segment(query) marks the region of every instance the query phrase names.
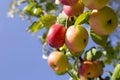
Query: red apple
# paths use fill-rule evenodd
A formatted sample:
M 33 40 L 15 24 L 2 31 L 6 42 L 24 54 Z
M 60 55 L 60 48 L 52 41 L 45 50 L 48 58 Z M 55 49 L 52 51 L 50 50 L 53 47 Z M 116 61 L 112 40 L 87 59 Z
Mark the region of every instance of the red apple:
M 64 5 L 72 5 L 77 3 L 79 1 L 77 0 L 59 0 L 60 3 Z
M 94 78 L 94 77 L 96 74 L 96 69 L 94 65 L 91 61 L 85 61 L 80 65 L 79 70 L 79 74 L 80 72 L 79 76 L 83 76 L 87 78 Z
M 62 11 L 66 16 L 70 17 L 74 16 L 78 16 L 79 14 L 83 13 L 84 7 L 83 3 L 80 1 L 75 4 L 73 5 L 63 5 L 63 11 Z
M 82 52 L 85 48 L 88 42 L 88 34 L 87 30 L 83 27 L 78 25 L 79 26 L 73 26 L 75 25 L 71 26 L 67 29 L 66 34 L 65 43 L 67 47 L 70 51 L 71 53 L 72 51 L 72 54 L 76 56 L 80 56 L 80 52 Z
M 87 78 L 93 78 L 98 77 L 102 74 L 103 70 L 103 67 L 100 61 L 92 61 L 94 62 L 90 61 L 85 61 L 80 65 L 79 69 L 78 73 L 79 71 L 79 76 L 82 77 L 83 76 Z
M 58 74 L 63 74 L 69 69 L 70 65 L 68 59 L 66 55 L 64 55 L 64 53 L 58 51 L 54 51 L 51 53 L 50 54 L 48 57 L 48 64 L 51 68 L 51 70 L 52 68 L 54 72 Z
M 46 40 L 49 45 L 54 48 L 58 48 L 64 45 L 65 39 L 66 28 L 60 24 L 55 24 L 51 26 L 48 32 Z

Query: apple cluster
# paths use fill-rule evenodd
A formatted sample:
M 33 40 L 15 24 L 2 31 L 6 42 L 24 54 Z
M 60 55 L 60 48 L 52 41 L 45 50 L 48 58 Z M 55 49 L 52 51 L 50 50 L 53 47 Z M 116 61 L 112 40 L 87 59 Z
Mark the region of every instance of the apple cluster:
M 89 31 L 87 31 L 85 27 L 79 24 L 80 25 L 74 25 L 76 18 L 77 17 L 83 13 L 84 13 L 84 9 L 86 6 L 91 13 L 89 18 L 87 22 L 90 27 L 90 33 L 93 33 L 93 31 L 95 35 L 99 35 L 100 38 L 103 38 L 104 35 L 106 41 L 109 34 L 110 35 L 116 28 L 118 24 L 118 21 L 117 16 L 112 8 L 111 8 L 107 6 L 108 0 L 69 0 L 57 0 L 62 6 L 62 11 L 61 13 L 65 16 L 66 20 L 64 25 L 60 22 L 56 22 L 55 24 L 51 25 L 47 33 L 46 41 L 48 45 L 55 49 L 51 52 L 48 57 L 48 65 L 52 68 L 55 73 L 59 74 L 63 74 L 70 70 L 71 68 L 71 63 L 70 63 L 68 58 L 71 57 L 66 54 L 68 49 L 68 51 L 72 56 L 76 57 L 79 61 L 80 65 L 78 65 L 78 72 L 80 80 L 84 80 L 83 78 L 93 79 L 94 78 L 101 76 L 103 72 L 103 65 L 101 61 L 97 60 L 94 61 L 90 60 L 84 60 L 84 58 L 81 62 L 80 58 L 86 47 L 88 43 L 89 39 Z M 94 37 L 96 36 L 91 35 L 93 39 L 94 41 L 95 42 L 99 44 L 100 43 L 98 42 L 102 40 L 97 41 L 94 40 L 95 39 Z M 72 21 L 71 25 L 68 25 L 69 21 Z

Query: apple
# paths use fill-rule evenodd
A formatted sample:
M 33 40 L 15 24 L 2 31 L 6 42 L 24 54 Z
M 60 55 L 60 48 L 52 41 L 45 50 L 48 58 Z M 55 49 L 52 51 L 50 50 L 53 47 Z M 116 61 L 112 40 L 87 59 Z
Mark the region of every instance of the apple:
M 66 28 L 60 24 L 53 24 L 50 28 L 47 34 L 46 41 L 50 46 L 54 48 L 58 48 L 64 45 L 65 41 L 65 38 Z
M 87 46 L 88 40 L 88 34 L 87 30 L 83 27 L 79 25 L 77 26 L 71 25 L 73 26 L 71 26 L 67 29 L 66 34 L 65 42 L 66 46 L 70 51 L 73 55 L 78 56 L 80 56 L 80 52 L 82 52 L 85 48 Z
M 76 16 L 81 15 L 79 14 L 83 13 L 84 9 L 84 6 L 82 2 L 81 1 L 81 0 L 75 4 L 71 5 L 63 5 L 63 8 L 62 13 L 69 17 Z
M 106 6 L 109 0 L 101 0 L 103 1 L 99 0 L 82 0 L 84 4 L 87 8 L 91 10 L 96 9 L 101 9 Z
M 95 61 L 93 62 L 96 68 L 96 73 L 95 77 L 100 77 L 98 76 L 102 75 L 103 71 L 103 66 L 104 66 L 102 61 Z
M 48 57 L 48 64 L 53 71 L 58 74 L 63 74 L 69 69 L 70 65 L 68 59 L 66 55 L 64 55 L 64 53 L 57 51 L 53 51 L 53 53 L 52 51 Z
M 72 5 L 77 3 L 79 1 L 77 0 L 58 0 L 61 4 L 66 5 Z
M 103 8 L 99 10 L 94 9 L 91 14 L 89 21 L 90 26 L 92 29 L 93 30 L 98 34 L 103 35 L 108 35 L 113 32 L 116 28 L 118 24 L 118 21 L 116 13 L 114 12 L 112 8 L 106 6 L 106 7 Z
M 94 65 L 93 62 L 89 61 L 84 61 L 80 66 L 78 70 L 79 70 L 79 75 L 80 77 L 83 76 L 87 78 L 94 78 L 96 74 L 96 70 L 97 70 Z
M 90 61 L 84 61 L 80 66 L 78 70 L 80 71 L 78 71 L 79 73 L 79 77 L 83 76 L 87 78 L 93 78 L 98 77 L 102 74 L 103 70 L 103 67 L 101 62 L 99 61 L 92 61 L 94 62 Z

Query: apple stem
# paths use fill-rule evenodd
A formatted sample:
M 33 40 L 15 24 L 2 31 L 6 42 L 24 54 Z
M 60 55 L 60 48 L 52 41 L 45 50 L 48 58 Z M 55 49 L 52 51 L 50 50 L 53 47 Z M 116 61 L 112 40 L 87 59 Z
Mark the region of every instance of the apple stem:
M 60 51 L 60 49 L 58 48 L 55 49 L 58 51 Z
M 67 23 L 69 19 L 69 16 L 66 20 L 65 25 L 66 29 L 68 26 L 67 24 L 69 23 Z
M 82 62 L 84 61 L 81 56 L 79 57 L 80 63 L 84 63 Z
M 32 2 L 38 2 L 36 0 L 32 0 Z
M 68 70 L 67 72 L 74 80 L 78 80 L 76 76 L 70 72 Z
M 99 76 L 100 80 L 105 80 L 100 76 Z
M 93 80 L 93 78 L 88 78 L 88 80 Z M 100 78 L 100 80 L 101 80 L 101 79 Z
M 71 19 L 74 23 L 75 21 L 74 17 L 71 17 Z

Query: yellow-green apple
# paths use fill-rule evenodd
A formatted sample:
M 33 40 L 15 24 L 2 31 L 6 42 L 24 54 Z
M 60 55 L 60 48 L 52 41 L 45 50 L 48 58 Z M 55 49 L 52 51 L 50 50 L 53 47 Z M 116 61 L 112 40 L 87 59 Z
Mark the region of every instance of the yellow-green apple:
M 74 16 L 78 16 L 79 14 L 83 13 L 84 9 L 84 6 L 81 0 L 79 1 L 75 4 L 71 5 L 63 5 L 63 9 L 62 14 L 63 12 L 66 16 L 70 17 Z
M 83 27 L 79 25 L 75 26 L 73 25 L 69 27 L 66 32 L 65 43 L 67 47 L 73 55 L 78 56 L 80 56 L 80 52 L 82 52 L 85 48 L 87 46 L 88 40 L 88 34 L 87 30 Z
M 114 12 L 112 8 L 106 6 L 106 7 L 103 8 L 99 10 L 95 9 L 92 11 L 89 21 L 89 23 L 93 31 L 94 30 L 97 34 L 104 35 L 108 35 L 113 32 L 116 28 L 118 24 L 118 21 L 116 13 Z
M 61 4 L 66 5 L 72 5 L 77 3 L 79 1 L 77 0 L 58 0 Z
M 103 67 L 101 62 L 99 61 L 92 61 L 94 62 L 90 61 L 84 61 L 80 66 L 78 70 L 80 71 L 78 71 L 79 73 L 80 78 L 82 76 L 83 76 L 87 78 L 93 78 L 98 77 L 102 74 L 103 70 Z
M 53 51 L 53 53 L 52 51 L 48 57 L 48 64 L 53 71 L 58 74 L 63 74 L 69 69 L 70 65 L 68 59 L 66 55 L 64 55 L 64 53 L 57 51 Z
M 50 28 L 48 32 L 46 40 L 49 45 L 54 48 L 58 48 L 64 45 L 65 41 L 65 38 L 66 28 L 60 24 L 53 24 Z
M 101 0 L 103 1 L 99 0 L 82 0 L 84 4 L 87 8 L 91 10 L 96 9 L 101 9 L 106 6 L 109 0 Z

